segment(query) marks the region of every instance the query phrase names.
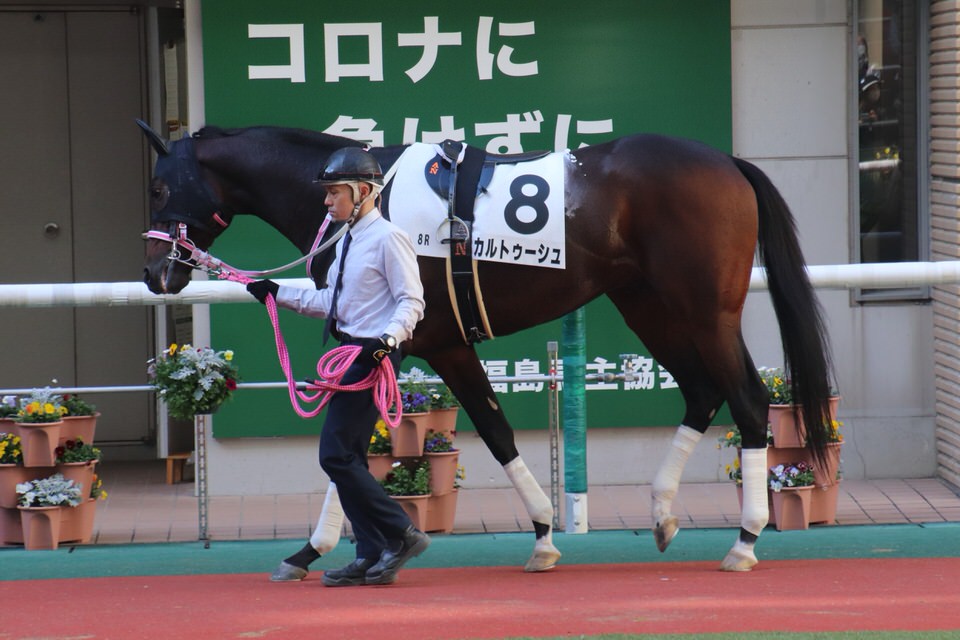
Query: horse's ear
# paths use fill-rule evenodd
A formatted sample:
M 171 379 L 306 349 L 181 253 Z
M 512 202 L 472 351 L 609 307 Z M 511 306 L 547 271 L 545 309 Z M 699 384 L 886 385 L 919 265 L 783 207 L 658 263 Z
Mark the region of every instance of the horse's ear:
M 158 133 L 142 120 L 136 119 L 136 123 L 142 130 L 152 146 L 161 157 L 169 154 L 168 142 Z

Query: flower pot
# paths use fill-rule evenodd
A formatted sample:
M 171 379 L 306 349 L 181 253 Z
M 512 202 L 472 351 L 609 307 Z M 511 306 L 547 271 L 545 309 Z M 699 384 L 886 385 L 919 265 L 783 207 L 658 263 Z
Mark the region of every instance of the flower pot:
M 21 437 L 21 448 L 24 467 L 49 467 L 55 465 L 55 450 L 58 445 L 63 421 L 47 423 L 15 423 L 16 434 Z
M 68 440 L 75 440 L 80 439 L 86 444 L 94 444 L 94 439 L 97 420 L 101 413 L 98 412 L 90 416 L 64 416 L 59 442 L 61 446 Z
M 64 463 L 57 465 L 55 472 L 60 472 L 67 480 L 73 480 L 75 484 L 81 488 L 83 497 L 85 498 L 89 497 L 92 486 L 97 461 L 88 461 L 84 462 Z M 52 475 L 52 472 L 46 475 Z
M 36 471 L 32 469 L 28 469 L 22 465 L 10 464 L 0 464 L 0 508 L 15 508 L 17 504 L 16 484 L 26 482 L 36 477 Z
M 42 506 L 40 507 L 18 507 L 23 531 L 23 542 L 26 550 L 49 550 L 58 548 L 61 526 L 61 506 Z
M 810 514 L 810 523 L 832 524 L 836 524 L 836 516 L 840 484 L 839 480 L 826 487 L 818 487 L 813 491 L 812 496 Z
M 768 420 L 774 443 L 775 448 L 796 448 L 805 446 L 806 436 L 802 421 L 802 412 L 794 405 L 770 405 L 768 412 Z
M 390 454 L 368 454 L 367 459 L 368 469 L 375 479 L 379 481 L 383 480 L 392 468 L 393 464 L 397 461 L 397 458 Z
M 814 462 L 814 473 L 816 486 L 820 488 L 826 488 L 835 485 L 838 480 L 838 474 L 840 463 L 841 442 L 827 443 L 824 462 Z
M 91 539 L 95 517 L 97 500 L 91 498 L 74 507 L 62 507 L 59 543 L 67 542 L 86 543 Z
M 23 544 L 23 533 L 21 520 L 18 508 L 0 508 L 0 544 L 8 545 L 11 544 Z
M 455 489 L 443 495 L 433 495 L 428 499 L 426 528 L 423 531 L 449 533 L 453 531 L 458 494 L 458 490 Z
M 430 418 L 430 430 L 443 435 L 452 442 L 454 441 L 459 406 L 442 409 L 433 409 L 429 412 Z
M 428 506 L 429 494 L 425 495 L 413 496 L 390 496 L 397 501 L 407 514 L 415 527 L 421 531 L 425 531 L 427 527 Z
M 424 457 L 430 462 L 430 485 L 431 493 L 436 496 L 450 493 L 454 488 L 459 457 L 459 450 L 455 450 L 447 452 L 426 453 Z
M 771 491 L 776 526 L 777 530 L 789 530 L 808 529 L 810 521 L 810 509 L 814 487 L 811 485 L 802 487 L 785 487 L 778 492 Z
M 392 454 L 396 457 L 420 457 L 423 453 L 424 440 L 429 426 L 429 412 L 419 413 L 403 414 L 399 425 L 391 431 L 391 442 Z
M 784 405 L 770 404 L 768 414 L 768 421 L 773 438 L 774 446 L 778 448 L 805 447 L 806 435 L 803 425 L 803 414 L 797 405 Z M 836 396 L 829 399 L 829 418 L 832 420 L 836 419 L 840 398 Z

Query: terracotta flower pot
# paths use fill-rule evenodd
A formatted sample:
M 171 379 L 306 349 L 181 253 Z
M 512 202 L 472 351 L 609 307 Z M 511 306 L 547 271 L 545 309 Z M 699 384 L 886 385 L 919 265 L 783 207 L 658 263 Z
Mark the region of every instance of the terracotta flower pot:
M 380 481 L 384 479 L 391 469 L 393 464 L 399 459 L 390 454 L 368 454 L 367 457 L 368 468 L 370 472 L 376 480 Z
M 19 507 L 21 522 L 23 530 L 23 540 L 26 550 L 50 550 L 58 548 L 61 526 L 61 506 L 42 506 L 40 507 Z
M 839 494 L 840 484 L 839 480 L 826 487 L 818 487 L 813 491 L 812 496 L 810 514 L 810 523 L 835 524 Z
M 809 528 L 811 503 L 814 485 L 802 487 L 785 487 L 778 492 L 771 492 L 772 496 L 773 508 L 777 530 L 796 530 Z
M 61 514 L 60 542 L 87 543 L 91 540 L 96 511 L 97 500 L 91 498 L 74 507 L 63 507 Z
M 427 527 L 428 507 L 429 494 L 417 496 L 390 496 L 397 501 L 407 514 L 415 527 L 421 531 L 425 531 Z
M 101 413 L 98 412 L 90 416 L 65 416 L 63 419 L 63 426 L 61 430 L 59 445 L 61 445 L 68 440 L 75 440 L 80 439 L 86 444 L 93 444 L 94 442 L 97 420 Z
M 458 412 L 460 407 L 451 407 L 444 409 L 432 409 L 429 413 L 431 423 L 429 429 L 439 434 L 443 435 L 452 442 L 454 441 Z
M 432 495 L 428 501 L 426 529 L 423 531 L 449 533 L 453 531 L 458 494 L 458 490 L 455 489 L 443 495 Z
M 795 405 L 782 405 L 770 404 L 768 414 L 768 420 L 773 438 L 775 448 L 804 447 L 806 438 L 802 411 Z M 829 398 L 829 412 L 831 420 L 836 419 L 840 399 L 838 396 Z
M 21 519 L 18 508 L 0 508 L 0 544 L 23 544 L 23 532 Z
M 459 458 L 459 450 L 454 450 L 448 452 L 426 453 L 425 458 L 430 462 L 430 485 L 431 493 L 436 496 L 444 495 L 453 491 L 456 480 L 456 475 Z
M 26 482 L 35 478 L 37 472 L 33 469 L 28 469 L 22 465 L 8 464 L 0 464 L 0 508 L 6 508 L 11 509 L 16 507 L 18 497 L 15 489 L 17 484 Z
M 838 482 L 838 475 L 840 463 L 840 456 L 842 443 L 837 442 L 835 443 L 828 443 L 824 463 L 815 462 L 814 467 L 815 485 L 820 488 L 827 488 L 834 485 Z
M 55 465 L 55 450 L 58 445 L 63 421 L 47 423 L 15 423 L 16 434 L 21 437 L 21 448 L 24 467 L 49 467 Z
M 67 480 L 73 480 L 75 484 L 81 488 L 81 495 L 85 498 L 89 497 L 92 486 L 97 461 L 88 461 L 84 462 L 64 463 L 56 466 L 56 472 L 61 473 Z
M 396 457 L 418 457 L 423 455 L 424 440 L 429 426 L 429 412 L 403 414 L 400 424 L 390 432 L 392 453 Z

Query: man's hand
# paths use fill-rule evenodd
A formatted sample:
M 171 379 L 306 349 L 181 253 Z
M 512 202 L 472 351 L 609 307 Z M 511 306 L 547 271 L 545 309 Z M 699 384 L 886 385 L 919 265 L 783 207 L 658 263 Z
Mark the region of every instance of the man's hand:
M 265 301 L 268 294 L 272 295 L 276 300 L 279 287 L 276 283 L 268 279 L 264 280 L 254 281 L 247 284 L 246 287 L 247 291 L 257 299 L 260 303 L 265 304 Z
M 366 362 L 375 366 L 379 366 L 380 361 L 393 350 L 379 338 L 371 338 L 369 339 L 364 339 L 361 344 L 361 350 L 357 357 L 357 361 Z

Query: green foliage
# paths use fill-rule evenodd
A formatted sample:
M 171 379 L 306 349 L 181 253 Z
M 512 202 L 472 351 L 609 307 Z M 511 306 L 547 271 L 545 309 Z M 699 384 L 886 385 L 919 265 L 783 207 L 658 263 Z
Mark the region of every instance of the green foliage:
M 392 452 L 391 438 L 389 430 L 383 420 L 379 419 L 376 424 L 370 442 L 368 449 L 368 454 L 388 454 Z
M 190 345 L 179 346 L 173 343 L 169 348 L 148 363 L 148 372 L 161 398 L 166 404 L 171 416 L 182 419 L 191 419 L 198 414 L 212 413 L 233 394 L 239 379 L 238 370 L 232 365 L 233 351 L 215 351 L 210 348 L 195 348 Z
M 96 409 L 95 405 L 90 404 L 81 398 L 76 394 L 65 394 L 63 397 L 63 405 L 67 411 L 66 416 L 91 416 L 95 414 Z
M 101 459 L 101 450 L 95 447 L 91 444 L 84 443 L 79 437 L 75 440 L 66 440 L 63 446 L 56 447 L 55 452 L 57 464 L 81 462 L 86 462 Z
M 58 473 L 47 478 L 37 479 L 16 485 L 16 492 L 18 496 L 18 505 L 26 507 L 53 506 L 78 506 L 82 501 L 81 488 L 71 480 L 67 480 L 62 474 Z
M 436 453 L 454 451 L 453 442 L 443 434 L 432 431 L 427 432 L 424 442 L 424 453 Z
M 394 464 L 393 468 L 380 483 L 388 494 L 392 496 L 403 496 L 426 495 L 430 493 L 429 482 L 430 478 L 429 461 L 423 460 L 417 464 L 408 466 L 399 461 Z

